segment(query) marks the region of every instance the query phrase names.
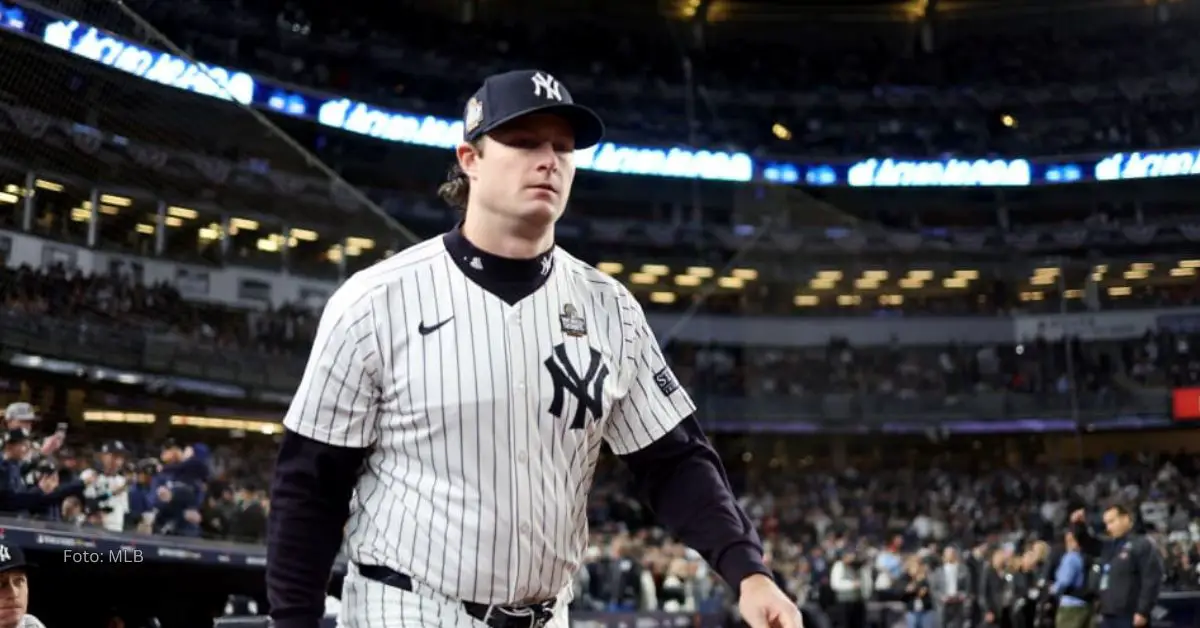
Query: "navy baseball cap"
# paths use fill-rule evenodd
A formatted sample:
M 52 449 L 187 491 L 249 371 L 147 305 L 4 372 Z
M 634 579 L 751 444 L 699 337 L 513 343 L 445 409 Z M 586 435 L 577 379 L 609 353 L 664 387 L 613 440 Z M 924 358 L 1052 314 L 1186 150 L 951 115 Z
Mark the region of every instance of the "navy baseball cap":
M 22 549 L 16 545 L 0 543 L 0 573 L 6 572 L 15 569 L 23 569 L 35 566 L 27 561 Z
M 538 113 L 557 115 L 567 121 L 574 131 L 577 149 L 589 148 L 600 142 L 604 134 L 604 124 L 598 115 L 589 108 L 574 103 L 571 95 L 564 85 L 547 73 L 536 70 L 517 70 L 489 76 L 467 103 L 464 114 L 464 141 L 475 141 L 504 124 L 523 116 Z

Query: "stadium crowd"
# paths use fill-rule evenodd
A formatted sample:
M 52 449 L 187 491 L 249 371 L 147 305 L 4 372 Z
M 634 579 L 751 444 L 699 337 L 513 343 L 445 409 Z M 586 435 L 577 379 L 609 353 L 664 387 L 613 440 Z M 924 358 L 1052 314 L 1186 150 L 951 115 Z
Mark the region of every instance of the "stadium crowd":
M 796 473 L 766 473 L 741 500 L 762 534 L 776 578 L 800 601 L 825 609 L 840 626 L 862 626 L 854 611 L 900 614 L 914 607 L 904 588 L 916 578 L 933 581 L 942 565 L 961 560 L 968 572 L 962 594 L 966 612 L 978 617 L 990 612 L 1026 618 L 1013 626 L 1036 626 L 1037 608 L 1047 603 L 1070 512 L 1083 507 L 1095 517 L 1113 500 L 1138 504 L 1137 521 L 1160 550 L 1168 589 L 1200 589 L 1200 457 L 1181 453 L 1146 453 L 1136 457 L 1111 457 L 1076 468 L 1006 467 L 973 454 L 950 451 L 921 465 L 902 469 L 831 469 L 820 464 Z M 262 543 L 269 502 L 263 489 L 269 480 L 273 444 L 268 438 L 215 447 L 169 439 L 160 443 L 89 442 L 84 435 L 65 447 L 61 432 L 36 439 L 36 417 L 30 405 L 18 402 L 7 407 L 4 473 L 8 484 L 2 510 L 10 516 L 50 519 L 79 527 Z M 730 592 L 696 555 L 653 526 L 622 469 L 606 462 L 592 491 L 588 510 L 593 532 L 573 604 L 580 610 L 722 612 L 730 607 Z M 996 570 L 1003 590 L 981 591 L 989 565 Z M 1027 602 L 1035 592 L 1041 602 Z
M 374 104 L 454 118 L 477 78 L 503 67 L 542 66 L 552 49 L 556 72 L 602 110 L 616 141 L 679 142 L 691 137 L 701 144 L 784 154 L 802 149 L 811 155 L 1045 154 L 1180 146 L 1200 140 L 1200 118 L 1187 104 L 1195 90 L 1193 24 L 1183 18 L 1150 25 L 1127 19 L 1075 33 L 1056 28 L 1007 29 L 1001 33 L 939 31 L 932 48 L 923 47 L 911 29 L 906 36 L 838 39 L 814 25 L 797 24 L 810 34 L 779 43 L 763 37 L 727 36 L 706 38 L 703 47 L 692 46 L 688 29 L 668 30 L 661 19 L 638 29 L 625 20 L 611 26 L 598 19 L 560 22 L 550 29 L 534 20 L 465 24 L 409 11 L 403 19 L 374 19 L 368 11 L 344 12 L 316 2 L 241 2 L 229 3 L 143 3 L 147 17 L 200 60 L 261 72 L 297 84 L 361 98 Z M 698 89 L 696 125 L 685 118 L 685 55 Z M 772 126 L 780 121 L 791 130 L 782 140 Z M 337 138 L 328 138 L 328 157 L 337 154 Z M 435 35 L 449 30 L 459 33 L 451 42 Z
M 1200 589 L 1200 502 L 1195 478 L 1199 459 L 1183 455 L 1143 457 L 1074 469 L 969 467 L 953 452 L 924 466 L 903 470 L 819 471 L 767 475 L 743 500 L 767 542 L 773 568 L 795 597 L 827 609 L 846 626 L 849 598 L 906 604 L 903 588 L 910 577 L 934 577 L 939 562 L 959 555 L 980 583 L 984 564 L 1000 565 L 1011 586 L 1045 586 L 1068 511 L 1119 498 L 1141 504 L 1140 520 L 1162 549 L 1170 587 Z M 45 434 L 28 403 L 8 406 L 4 451 L 8 513 L 118 531 L 261 542 L 269 503 L 265 493 L 275 444 L 268 438 L 247 438 L 230 443 L 98 440 L 60 430 Z M 1093 394 L 1130 385 L 1154 385 L 1196 371 L 1189 351 L 1197 339 L 1163 333 L 1125 342 L 1062 344 L 1043 341 L 996 347 L 857 347 L 847 341 L 796 351 L 677 346 L 671 350 L 682 381 L 709 394 L 752 395 L 871 391 L 903 398 L 930 393 L 941 399 L 980 390 L 1014 390 L 1040 395 L 1063 395 L 1074 385 Z M 141 286 L 131 276 L 87 277 L 54 268 L 6 270 L 0 274 L 0 302 L 6 310 L 131 326 L 164 325 L 200 341 L 291 353 L 303 352 L 311 334 L 312 315 L 296 308 L 250 314 L 207 309 L 184 301 L 169 285 Z M 727 608 L 730 593 L 695 555 L 650 526 L 619 469 L 607 469 L 596 483 L 589 515 L 595 530 L 574 603 L 579 609 L 708 610 Z M 974 583 L 964 594 L 974 614 L 988 613 Z M 1002 598 L 1011 602 L 1028 598 L 1008 591 Z

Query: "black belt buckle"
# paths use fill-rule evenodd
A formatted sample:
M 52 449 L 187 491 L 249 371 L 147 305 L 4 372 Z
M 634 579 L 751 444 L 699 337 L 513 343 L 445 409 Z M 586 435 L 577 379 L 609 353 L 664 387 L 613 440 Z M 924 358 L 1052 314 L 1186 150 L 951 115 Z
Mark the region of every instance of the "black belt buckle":
M 516 607 L 509 607 L 497 605 L 488 606 L 474 603 L 464 603 L 468 613 L 491 628 L 544 628 L 552 618 L 555 598 L 546 601 L 526 606 Z

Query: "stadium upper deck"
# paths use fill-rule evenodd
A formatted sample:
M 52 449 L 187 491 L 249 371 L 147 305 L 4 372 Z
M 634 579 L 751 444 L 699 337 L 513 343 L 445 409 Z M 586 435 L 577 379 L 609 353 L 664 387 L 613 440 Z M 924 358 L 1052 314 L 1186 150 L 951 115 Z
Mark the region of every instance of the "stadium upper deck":
M 365 138 L 326 121 L 321 112 L 300 116 L 288 103 L 316 92 L 275 93 L 266 79 L 243 75 L 252 87 L 242 100 L 261 107 L 302 146 L 375 200 L 355 196 L 241 107 L 204 96 L 203 81 L 176 89 L 138 78 L 168 59 L 145 47 L 29 10 L 19 23 L 9 15 L 3 41 L 11 61 L 2 86 L 24 108 L 6 107 L 6 217 L 10 226 L 86 246 L 213 264 L 262 267 L 332 280 L 406 244 L 401 234 L 385 235 L 368 205 L 383 206 L 424 237 L 450 227 L 456 217 L 429 202 L 429 193 L 450 157 L 431 158 L 454 134 L 449 120 L 438 134 Z M 1197 264 L 1187 253 L 1195 237 L 1192 177 L 1023 188 L 1015 187 L 880 194 L 875 190 L 688 181 L 649 176 L 595 176 L 586 170 L 559 238 L 571 249 L 585 241 L 588 259 L 628 283 L 654 307 L 678 308 L 691 303 L 690 295 L 716 285 L 708 310 L 744 313 L 835 312 L 920 308 L 951 313 L 998 310 L 1016 306 L 1058 308 L 1058 294 L 1081 304 L 1091 277 L 1100 301 L 1127 303 L 1133 294 L 1190 286 Z M 292 42 L 285 36 L 299 24 L 293 6 L 266 29 L 269 46 L 254 47 L 235 37 L 236 49 L 307 55 L 334 41 L 313 39 L 323 28 Z M 227 26 L 264 27 L 262 19 L 225 6 L 204 5 Z M 465 85 L 482 65 L 462 69 L 445 73 Z M 98 22 L 115 21 L 114 10 L 79 14 Z M 204 50 L 212 36 L 195 35 L 187 44 Z M 607 89 L 591 80 L 593 92 Z

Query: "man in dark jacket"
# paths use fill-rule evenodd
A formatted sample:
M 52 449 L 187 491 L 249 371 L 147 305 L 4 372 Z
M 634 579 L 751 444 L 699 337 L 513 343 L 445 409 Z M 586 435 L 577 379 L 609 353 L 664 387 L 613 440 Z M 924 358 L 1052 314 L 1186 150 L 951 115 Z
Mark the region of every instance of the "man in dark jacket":
M 1084 554 L 1098 559 L 1103 571 L 1099 582 L 1099 610 L 1101 617 L 1100 628 L 1124 628 L 1149 626 L 1151 613 L 1157 601 L 1163 575 L 1163 566 L 1157 550 L 1146 537 L 1133 533 L 1133 514 L 1130 508 L 1122 504 L 1114 504 L 1105 510 L 1103 518 L 1108 534 L 1108 539 L 1099 539 L 1092 535 L 1086 524 L 1084 510 L 1077 510 L 1071 516 L 1072 531 Z

